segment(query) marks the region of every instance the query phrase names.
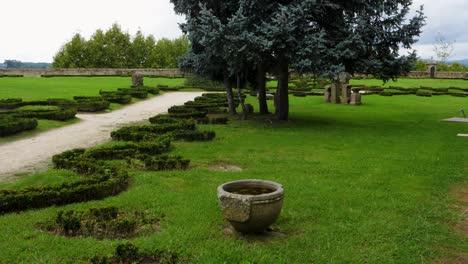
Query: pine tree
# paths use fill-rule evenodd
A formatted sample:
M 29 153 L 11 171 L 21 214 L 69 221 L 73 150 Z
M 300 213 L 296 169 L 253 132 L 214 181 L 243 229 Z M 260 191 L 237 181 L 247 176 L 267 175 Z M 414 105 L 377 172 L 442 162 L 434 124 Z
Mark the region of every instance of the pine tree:
M 186 15 L 187 21 L 182 27 L 191 41 L 192 49 L 186 60 L 185 66 L 189 66 L 199 72 L 212 73 L 229 72 L 229 77 L 236 73 L 248 70 L 261 72 L 265 67 L 278 76 L 278 86 L 276 98 L 276 112 L 278 120 L 287 120 L 289 113 L 288 87 L 290 66 L 301 73 L 307 72 L 330 77 L 335 80 L 344 73 L 361 73 L 372 74 L 384 80 L 395 78 L 409 71 L 416 57 L 414 53 L 404 56 L 399 55 L 400 46 L 408 49 L 415 43 L 425 21 L 421 9 L 414 17 L 407 19 L 412 0 L 389 0 L 367 1 L 360 0 L 342 1 L 311 0 L 293 1 L 244 0 L 238 1 L 222 1 L 173 0 L 176 12 Z M 267 67 L 274 64 L 275 68 Z

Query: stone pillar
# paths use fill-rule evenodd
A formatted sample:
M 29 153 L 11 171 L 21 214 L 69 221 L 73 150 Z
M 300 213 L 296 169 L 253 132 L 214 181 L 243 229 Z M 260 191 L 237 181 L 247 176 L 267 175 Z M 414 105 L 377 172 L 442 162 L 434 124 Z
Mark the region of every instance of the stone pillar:
M 139 74 L 133 74 L 132 77 L 132 87 L 140 87 L 144 86 L 144 76 Z
M 340 102 L 340 95 L 339 97 L 340 91 L 340 86 L 338 82 L 334 82 L 331 84 L 330 91 L 330 103 L 335 104 L 339 104 Z
M 348 104 L 350 103 L 351 91 L 351 86 L 347 84 L 343 83 L 342 85 L 341 83 L 342 99 L 342 104 Z
M 359 92 L 355 92 L 351 94 L 350 103 L 352 105 L 361 105 L 362 103 L 362 96 Z
M 330 87 L 326 87 L 324 93 L 324 102 L 326 103 L 330 103 L 331 101 L 331 89 Z

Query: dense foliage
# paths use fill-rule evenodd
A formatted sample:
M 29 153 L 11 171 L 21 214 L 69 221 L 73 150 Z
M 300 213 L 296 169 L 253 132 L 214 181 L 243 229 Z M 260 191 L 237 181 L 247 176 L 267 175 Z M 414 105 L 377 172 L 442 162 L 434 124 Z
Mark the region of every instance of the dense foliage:
M 188 41 L 186 37 L 182 37 L 172 40 L 163 38 L 158 41 L 151 35 L 145 37 L 140 30 L 132 37 L 129 33 L 123 32 L 119 24 L 115 24 L 105 32 L 98 29 L 88 41 L 78 33 L 58 51 L 54 58 L 53 67 L 56 68 L 176 68 L 178 65 L 178 59 L 187 52 L 189 45 Z
M 191 49 L 181 65 L 184 68 L 217 79 L 224 77 L 226 90 L 231 97 L 232 79 L 237 79 L 238 89 L 252 74 L 256 75 L 256 85 L 259 91 L 260 113 L 266 112 L 265 77 L 267 71 L 278 76 L 278 87 L 276 95 L 276 113 L 279 120 L 287 120 L 289 111 L 288 86 L 290 65 L 300 72 L 326 76 L 337 81 L 343 73 L 362 73 L 371 74 L 384 80 L 395 78 L 409 71 L 416 57 L 414 53 L 407 56 L 399 56 L 400 48 L 410 49 L 419 35 L 425 19 L 420 9 L 412 19 L 408 17 L 412 0 L 350 1 L 317 1 L 313 0 L 291 1 L 254 1 L 250 0 L 219 2 L 213 1 L 173 0 L 176 12 L 186 15 L 186 23 L 181 26 L 191 42 Z

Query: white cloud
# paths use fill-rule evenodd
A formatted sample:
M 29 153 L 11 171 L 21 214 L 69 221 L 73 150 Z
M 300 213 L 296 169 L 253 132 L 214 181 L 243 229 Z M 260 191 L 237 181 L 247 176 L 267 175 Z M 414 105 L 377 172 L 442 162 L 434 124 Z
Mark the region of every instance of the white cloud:
M 424 13 L 427 18 L 425 27 L 418 43 L 415 47 L 417 50 L 420 57 L 425 58 L 436 57 L 434 52 L 432 50 L 435 39 L 438 32 L 442 33 L 448 41 L 456 41 L 453 59 L 468 58 L 468 50 L 467 46 L 468 42 L 468 31 L 465 29 L 468 24 L 468 0 L 451 0 L 447 1 L 433 0 L 413 0 L 415 10 L 419 5 L 424 5 Z
M 165 37 L 172 38 L 178 37 L 182 34 L 177 24 L 183 21 L 183 17 L 175 15 L 172 4 L 167 0 L 135 0 L 131 1 L 119 0 L 81 0 L 77 1 L 51 0 L 9 0 L 3 1 L 0 11 L 0 37 L 0 63 L 4 59 L 16 59 L 24 61 L 51 61 L 56 51 L 78 31 L 87 38 L 97 29 L 106 29 L 116 22 L 120 24 L 123 29 L 133 34 L 140 28 L 145 34 L 152 34 L 157 38 Z
M 133 35 L 139 28 L 146 34 L 153 34 L 157 38 L 165 37 L 174 38 L 181 35 L 178 25 L 184 18 L 174 14 L 173 7 L 169 0 L 135 0 L 131 1 L 119 0 L 3 0 L 0 11 L 0 63 L 4 59 L 18 59 L 24 61 L 50 61 L 57 50 L 77 32 L 89 37 L 97 28 L 106 29 L 116 22 Z M 457 41 L 454 58 L 468 58 L 468 33 L 465 29 L 468 24 L 468 0 L 451 0 L 447 1 L 433 0 L 414 0 L 414 7 L 424 5 L 427 18 L 427 24 L 424 28 L 419 42 L 415 47 L 421 57 L 426 58 L 433 56 L 432 47 L 437 32 L 441 32 L 446 35 L 447 39 Z

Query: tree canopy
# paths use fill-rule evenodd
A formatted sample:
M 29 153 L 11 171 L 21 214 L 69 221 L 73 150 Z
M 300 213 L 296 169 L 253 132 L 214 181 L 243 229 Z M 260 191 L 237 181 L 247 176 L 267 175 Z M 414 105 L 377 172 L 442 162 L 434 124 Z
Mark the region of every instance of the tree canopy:
M 174 68 L 178 67 L 178 59 L 188 52 L 189 43 L 187 38 L 183 36 L 179 38 L 172 40 L 164 38 L 156 41 L 153 35 L 146 36 L 139 30 L 134 37 L 123 31 L 119 25 L 115 24 L 107 31 L 97 30 L 88 41 L 78 33 L 58 51 L 54 58 L 53 67 L 56 68 Z
M 400 48 L 410 49 L 417 40 L 425 19 L 421 9 L 412 17 L 408 17 L 412 0 L 380 0 L 374 1 L 352 0 L 348 1 L 312 0 L 284 0 L 280 1 L 264 0 L 217 1 L 209 0 L 170 0 L 174 3 L 176 12 L 186 15 L 186 22 L 181 27 L 190 40 L 192 49 L 186 57 L 183 66 L 196 72 L 219 78 L 220 73 L 227 74 L 231 77 L 240 74 L 247 76 L 250 71 L 265 76 L 267 71 L 278 76 L 278 86 L 276 98 L 276 113 L 279 120 L 287 120 L 289 111 L 288 90 L 289 71 L 291 66 L 300 73 L 311 73 L 336 79 L 342 73 L 361 73 L 372 74 L 384 80 L 395 78 L 410 71 L 416 57 L 414 52 L 405 56 L 400 56 Z M 260 104 L 264 103 L 264 88 L 260 93 Z M 257 76 L 258 83 L 265 79 Z M 256 84 L 261 87 L 261 83 Z

